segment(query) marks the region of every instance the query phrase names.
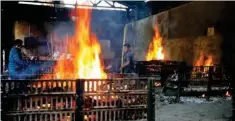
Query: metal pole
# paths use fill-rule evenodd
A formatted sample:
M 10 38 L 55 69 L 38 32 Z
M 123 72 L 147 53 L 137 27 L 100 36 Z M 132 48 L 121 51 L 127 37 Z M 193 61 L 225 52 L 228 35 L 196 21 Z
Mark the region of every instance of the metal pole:
M 83 97 L 84 93 L 84 80 L 76 80 L 76 103 L 75 116 L 75 120 L 77 121 L 81 121 L 85 120 L 83 118 L 83 112 L 82 114 L 83 108 L 83 104 L 84 104 L 83 102 L 84 98 L 83 100 L 84 96 Z
M 6 67 L 5 62 L 5 56 L 6 58 L 5 54 L 5 50 L 3 48 L 2 53 L 2 57 L 3 55 L 2 60 L 2 72 L 4 72 Z
M 148 79 L 148 84 L 147 99 L 147 120 L 150 121 L 154 121 L 155 120 L 154 115 L 155 114 L 154 107 L 155 109 L 154 102 L 154 93 L 153 95 L 154 88 L 153 90 L 154 84 L 153 79 Z
M 235 121 L 235 89 L 234 88 L 232 88 L 232 121 Z M 231 83 L 232 84 L 232 87 L 235 87 L 235 83 L 233 79 L 235 79 L 235 77 L 234 74 L 231 74 L 230 72 L 229 77 L 231 75 L 232 77 L 231 78 L 232 78 Z M 231 72 L 231 71 L 230 71 Z
M 235 119 L 235 98 L 234 93 L 235 95 L 235 89 L 233 88 L 232 91 L 232 102 L 233 100 L 232 105 L 232 109 L 233 107 L 232 114 L 232 121 L 234 121 Z M 234 81 L 232 83 L 233 87 L 234 87 L 235 86 Z
M 207 88 L 207 101 L 211 100 L 210 99 L 211 92 L 211 88 L 212 74 L 213 68 L 211 65 L 209 68 L 209 75 L 207 76 L 209 76 Z
M 178 103 L 180 102 L 180 98 L 181 88 L 181 82 L 180 81 L 182 80 L 178 80 L 177 85 L 177 89 L 178 87 L 177 91 L 176 100 L 175 99 L 176 103 Z
M 124 30 L 123 41 L 123 45 L 126 43 L 126 35 L 127 29 L 127 25 L 125 25 Z M 122 53 L 121 66 L 123 65 L 124 53 L 124 48 L 122 45 Z M 122 74 L 122 71 L 121 72 Z
M 51 49 L 51 54 L 50 52 L 51 56 L 52 57 L 53 57 L 54 51 L 53 43 L 54 45 L 53 40 L 53 34 L 51 34 L 50 37 Z

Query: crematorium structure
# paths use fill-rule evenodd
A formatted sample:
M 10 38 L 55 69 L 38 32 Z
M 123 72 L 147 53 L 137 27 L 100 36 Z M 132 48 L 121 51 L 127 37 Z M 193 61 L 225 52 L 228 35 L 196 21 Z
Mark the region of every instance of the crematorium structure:
M 234 103 L 234 82 L 235 44 L 234 37 L 235 19 L 234 15 L 235 9 L 235 3 L 219 1 L 217 2 L 191 2 L 163 11 L 155 13 L 157 1 L 147 1 L 142 3 L 151 7 L 152 15 L 134 21 L 124 22 L 125 24 L 116 23 L 115 27 L 112 28 L 118 35 L 119 40 L 111 41 L 103 39 L 105 35 L 95 38 L 92 32 L 89 38 L 88 46 L 80 46 L 84 44 L 79 43 L 77 46 L 84 48 L 76 48 L 75 40 L 80 37 L 86 39 L 81 31 L 73 33 L 77 29 L 73 23 L 78 23 L 79 27 L 88 23 L 89 19 L 84 19 L 80 18 L 81 23 L 77 22 L 78 18 L 74 17 L 73 20 L 66 24 L 62 23 L 59 27 L 62 31 L 64 27 L 70 31 L 64 35 L 56 33 L 56 29 L 53 29 L 53 22 L 45 22 L 50 25 L 45 25 L 50 31 L 49 38 L 40 39 L 36 38 L 45 34 L 39 30 L 34 30 L 32 26 L 26 22 L 21 22 L 17 21 L 14 25 L 14 32 L 15 39 L 22 39 L 26 45 L 41 46 L 33 54 L 52 56 L 56 55 L 56 51 L 63 51 L 62 62 L 55 59 L 41 61 L 40 58 L 30 62 L 39 64 L 46 62 L 53 62 L 57 65 L 41 69 L 45 73 L 37 73 L 37 78 L 29 79 L 10 79 L 8 73 L 7 66 L 1 76 L 1 107 L 2 121 L 125 121 L 129 120 L 138 121 L 154 121 L 169 120 L 161 117 L 160 113 L 175 117 L 175 119 L 182 121 L 177 114 L 161 112 L 164 107 L 169 104 L 178 105 L 186 103 L 183 99 L 189 98 L 192 101 L 202 100 L 208 104 L 215 105 L 214 100 L 221 100 L 227 103 L 233 102 L 228 109 L 222 109 L 226 114 L 212 114 L 215 115 L 221 115 L 217 120 L 233 120 L 235 108 Z M 103 68 L 94 68 L 90 69 L 89 73 L 97 72 L 99 76 L 92 77 L 82 76 L 78 75 L 83 71 L 75 72 L 76 68 L 83 68 L 83 65 L 94 66 L 108 66 L 113 58 L 120 56 L 120 62 L 123 66 L 124 47 L 122 47 L 125 43 L 129 43 L 134 54 L 134 73 L 127 74 L 121 73 L 111 73 Z M 89 54 L 83 54 L 79 55 L 74 54 L 66 55 L 66 53 L 82 52 L 85 48 L 87 53 L 90 46 L 90 53 L 101 48 L 101 56 L 105 63 L 94 57 L 95 62 L 91 64 L 89 59 L 80 62 L 80 56 Z M 203 120 L 210 114 L 200 114 L 198 120 Z M 96 32 L 104 34 L 99 28 L 102 24 L 96 25 Z M 86 28 L 81 27 L 85 34 L 84 35 L 88 35 Z M 66 40 L 62 42 L 60 41 L 51 42 L 54 40 L 59 40 L 62 38 Z M 71 16 L 83 13 L 79 11 L 78 13 L 71 13 Z M 56 44 L 60 44 L 61 49 L 56 48 Z M 116 45 L 120 49 L 111 49 Z M 76 63 L 70 58 L 77 58 Z M 83 17 L 87 17 L 89 13 L 85 13 Z M 34 35 L 38 37 L 29 38 Z M 174 110 L 178 110 L 176 105 Z M 68 47 L 64 45 L 72 45 Z

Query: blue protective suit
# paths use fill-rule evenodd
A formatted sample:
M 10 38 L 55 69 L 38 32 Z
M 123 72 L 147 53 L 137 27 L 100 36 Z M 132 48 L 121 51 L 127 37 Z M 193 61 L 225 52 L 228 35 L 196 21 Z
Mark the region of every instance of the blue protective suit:
M 47 62 L 40 64 L 28 63 L 22 58 L 22 54 L 21 50 L 15 47 L 13 47 L 10 51 L 9 58 L 9 62 L 8 67 L 9 71 L 9 75 L 11 79 L 25 79 L 34 78 L 38 76 L 38 74 L 43 73 L 43 72 L 42 68 L 46 68 L 53 65 L 53 63 L 51 62 Z

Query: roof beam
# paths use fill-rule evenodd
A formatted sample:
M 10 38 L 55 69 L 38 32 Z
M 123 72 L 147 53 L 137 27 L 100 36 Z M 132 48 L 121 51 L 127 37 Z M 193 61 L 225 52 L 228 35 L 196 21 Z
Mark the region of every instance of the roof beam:
M 18 2 L 18 4 L 24 4 L 31 5 L 46 6 L 55 7 L 66 8 L 64 7 L 71 8 L 75 8 L 75 4 L 70 4 L 60 3 L 44 2 L 20 2 L 22 1 Z M 115 7 L 117 6 L 111 7 L 113 6 L 109 7 L 111 6 L 102 6 L 96 5 L 98 6 L 88 5 L 77 5 L 77 7 L 82 8 L 88 8 L 102 10 L 113 10 L 126 11 L 126 8 L 120 7 Z

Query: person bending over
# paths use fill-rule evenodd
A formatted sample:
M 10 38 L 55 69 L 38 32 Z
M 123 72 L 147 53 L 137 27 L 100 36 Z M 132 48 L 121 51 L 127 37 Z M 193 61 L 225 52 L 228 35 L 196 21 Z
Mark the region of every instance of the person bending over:
M 38 75 L 36 74 L 41 73 L 41 68 L 45 68 L 53 65 L 54 63 L 49 62 L 51 63 L 46 62 L 42 64 L 37 64 L 27 63 L 27 61 L 23 59 L 22 54 L 23 56 L 22 49 L 23 41 L 19 39 L 18 39 L 14 41 L 14 46 L 11 48 L 9 56 L 9 62 L 8 66 L 9 72 L 9 77 L 12 79 L 25 79 L 34 78 L 38 76 Z M 33 56 L 28 60 L 32 60 L 34 58 Z

